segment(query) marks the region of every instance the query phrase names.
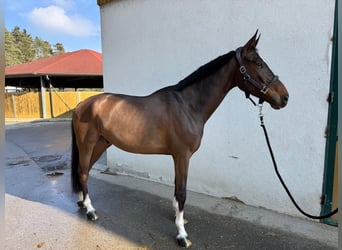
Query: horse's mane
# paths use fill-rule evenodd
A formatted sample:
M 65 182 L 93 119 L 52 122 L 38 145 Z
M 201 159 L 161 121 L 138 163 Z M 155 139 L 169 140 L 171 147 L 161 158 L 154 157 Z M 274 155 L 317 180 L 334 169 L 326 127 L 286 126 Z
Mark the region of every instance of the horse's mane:
M 229 62 L 235 55 L 235 51 L 232 51 L 220 56 L 204 65 L 200 67 L 195 71 L 175 85 L 173 87 L 177 90 L 181 90 L 204 78 L 212 74 L 218 70 L 223 66 Z

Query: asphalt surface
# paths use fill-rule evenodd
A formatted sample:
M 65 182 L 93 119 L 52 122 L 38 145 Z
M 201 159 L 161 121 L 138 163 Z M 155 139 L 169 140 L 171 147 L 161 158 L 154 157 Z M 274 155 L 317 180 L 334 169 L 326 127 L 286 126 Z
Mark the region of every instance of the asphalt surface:
M 163 185 L 120 175 L 110 175 L 101 172 L 101 167 L 106 166 L 105 156 L 99 160 L 98 168 L 94 170 L 89 181 L 89 189 L 93 205 L 97 210 L 101 220 L 94 222 L 88 222 L 84 211 L 77 209 L 77 196 L 71 192 L 70 173 L 70 121 L 61 122 L 42 122 L 10 125 L 6 126 L 5 186 L 6 190 L 5 204 L 5 249 L 178 249 L 175 237 L 177 233 L 173 220 L 172 198 L 173 188 Z M 217 213 L 220 201 L 213 202 L 210 197 L 189 192 L 188 199 L 185 209 L 185 216 L 190 222 L 185 226 L 193 244 L 192 249 L 332 249 L 337 249 L 337 228 L 294 218 L 287 219 L 297 221 L 310 234 L 310 228 L 318 228 L 323 233 L 333 238 L 327 240 L 310 237 L 264 225 L 256 220 L 251 221 Z M 247 208 L 253 210 L 258 214 L 259 209 Z M 236 210 L 240 205 L 232 205 Z M 279 223 L 276 218 L 274 223 Z

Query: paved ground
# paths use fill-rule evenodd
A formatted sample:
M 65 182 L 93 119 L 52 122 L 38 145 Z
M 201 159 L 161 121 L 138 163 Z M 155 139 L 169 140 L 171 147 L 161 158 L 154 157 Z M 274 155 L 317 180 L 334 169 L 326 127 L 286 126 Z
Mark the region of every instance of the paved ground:
M 40 122 L 6 126 L 6 160 L 5 173 L 6 189 L 5 222 L 6 226 L 5 249 L 146 249 L 177 249 L 175 238 L 177 232 L 173 222 L 173 211 L 170 203 L 174 188 L 125 176 L 100 173 L 106 161 L 101 159 L 90 179 L 89 184 L 93 204 L 98 210 L 100 220 L 94 223 L 86 221 L 84 211 L 80 211 L 76 204 L 77 196 L 71 193 L 70 174 L 70 123 L 65 122 Z M 186 227 L 193 244 L 193 249 L 337 249 L 337 230 L 333 227 L 301 219 L 281 215 L 258 208 L 252 208 L 238 203 L 189 192 L 185 214 L 190 223 Z

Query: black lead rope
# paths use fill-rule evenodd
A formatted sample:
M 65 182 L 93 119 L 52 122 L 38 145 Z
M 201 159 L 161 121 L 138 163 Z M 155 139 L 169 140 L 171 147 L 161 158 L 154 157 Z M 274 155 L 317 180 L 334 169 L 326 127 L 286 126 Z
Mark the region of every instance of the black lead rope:
M 281 183 L 292 202 L 299 211 L 304 215 L 312 219 L 319 219 L 317 220 L 324 219 L 330 217 L 338 212 L 338 208 L 337 208 L 333 211 L 327 214 L 319 216 L 314 216 L 310 214 L 307 213 L 301 209 L 293 197 L 285 183 L 280 174 L 278 170 L 277 164 L 275 159 L 268 135 L 263 119 L 262 109 L 262 105 L 259 105 L 259 114 L 261 126 L 263 129 L 268 148 L 271 156 L 275 171 Z

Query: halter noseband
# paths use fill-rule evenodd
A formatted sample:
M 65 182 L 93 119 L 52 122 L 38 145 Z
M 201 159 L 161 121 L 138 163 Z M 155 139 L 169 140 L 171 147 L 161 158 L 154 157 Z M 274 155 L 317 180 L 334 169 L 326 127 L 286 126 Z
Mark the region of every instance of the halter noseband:
M 240 72 L 243 76 L 244 80 L 251 84 L 259 90 L 260 90 L 261 95 L 259 99 L 259 104 L 262 104 L 264 101 L 264 97 L 267 92 L 268 92 L 269 88 L 273 83 L 274 82 L 278 80 L 278 76 L 274 75 L 272 81 L 268 84 L 266 84 L 260 83 L 251 78 L 247 71 L 247 70 L 243 63 L 241 56 L 242 47 L 239 47 L 236 51 L 236 58 L 240 66 L 239 70 Z M 246 89 L 245 92 L 246 98 L 250 99 L 254 105 L 256 105 L 254 101 L 250 98 L 250 94 Z

